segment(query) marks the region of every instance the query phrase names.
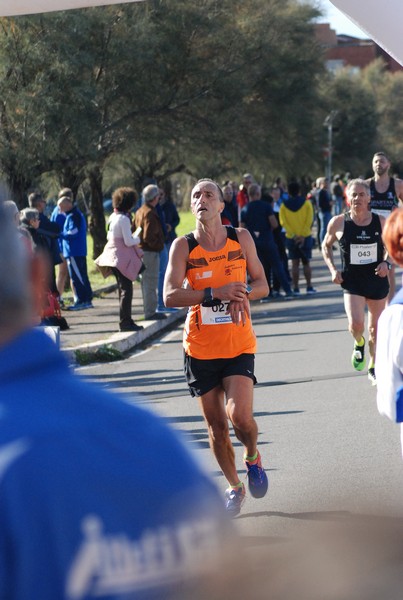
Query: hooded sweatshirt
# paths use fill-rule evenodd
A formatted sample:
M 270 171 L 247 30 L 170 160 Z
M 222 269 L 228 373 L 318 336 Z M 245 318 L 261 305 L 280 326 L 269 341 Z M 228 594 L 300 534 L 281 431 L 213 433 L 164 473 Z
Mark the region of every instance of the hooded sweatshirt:
M 314 215 L 313 210 L 312 203 L 301 196 L 289 197 L 288 199 L 284 200 L 281 206 L 279 215 L 281 226 L 285 229 L 287 238 L 291 239 L 297 236 L 309 237 L 311 234 L 311 229 Z

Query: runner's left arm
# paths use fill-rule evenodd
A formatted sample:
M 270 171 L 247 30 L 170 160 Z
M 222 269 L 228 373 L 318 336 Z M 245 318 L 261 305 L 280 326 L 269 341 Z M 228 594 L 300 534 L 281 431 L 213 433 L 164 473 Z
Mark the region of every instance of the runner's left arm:
M 246 259 L 248 276 L 249 276 L 249 283 L 252 289 L 248 296 L 250 300 L 256 300 L 268 295 L 269 289 L 263 266 L 258 257 L 254 241 L 248 230 L 244 229 L 237 229 L 237 235 Z
M 386 248 L 384 245 L 384 250 L 383 261 L 377 265 L 376 269 L 375 270 L 375 274 L 381 277 L 386 277 L 388 274 L 389 268 L 388 259 L 388 253 Z M 379 216 L 380 221 L 382 229 L 383 232 L 383 230 L 386 219 L 382 216 Z
M 233 323 L 239 324 L 240 322 L 244 324 L 246 320 L 246 315 L 250 317 L 250 306 L 249 301 L 259 299 L 268 295 L 269 288 L 263 267 L 257 255 L 256 247 L 253 238 L 247 229 L 238 229 L 237 230 L 238 239 L 247 262 L 247 271 L 249 279 L 250 291 L 247 295 L 246 292 L 241 300 L 231 300 L 227 311 L 231 316 Z

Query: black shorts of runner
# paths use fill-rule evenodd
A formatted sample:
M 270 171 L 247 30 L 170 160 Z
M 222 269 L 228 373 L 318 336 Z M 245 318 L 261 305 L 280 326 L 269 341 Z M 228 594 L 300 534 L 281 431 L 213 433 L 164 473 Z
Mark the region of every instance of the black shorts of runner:
M 386 298 L 389 292 L 389 284 L 388 277 L 381 277 L 377 276 L 372 273 L 368 276 L 359 276 L 355 273 L 348 273 L 342 272 L 343 282 L 341 285 L 345 294 L 349 294 L 361 296 L 371 300 L 380 300 Z
M 218 386 L 222 386 L 222 381 L 225 377 L 237 375 L 241 375 L 252 379 L 253 383 L 257 383 L 254 373 L 254 363 L 255 355 L 245 353 L 233 358 L 202 360 L 192 357 L 184 353 L 184 371 L 189 390 L 192 397 L 200 397 Z

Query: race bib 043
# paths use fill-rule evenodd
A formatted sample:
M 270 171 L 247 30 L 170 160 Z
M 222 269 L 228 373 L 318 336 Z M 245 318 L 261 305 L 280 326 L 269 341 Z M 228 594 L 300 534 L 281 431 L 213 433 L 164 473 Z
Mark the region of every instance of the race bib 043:
M 360 265 L 372 263 L 377 262 L 377 242 L 372 244 L 351 244 L 350 251 L 350 263 L 354 265 Z

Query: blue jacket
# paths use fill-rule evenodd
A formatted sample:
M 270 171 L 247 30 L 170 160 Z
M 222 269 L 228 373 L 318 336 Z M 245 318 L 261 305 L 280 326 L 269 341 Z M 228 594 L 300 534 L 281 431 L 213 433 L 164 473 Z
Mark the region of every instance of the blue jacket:
M 64 223 L 62 235 L 61 236 L 63 240 L 63 254 L 65 258 L 72 257 L 87 256 L 87 242 L 86 238 L 87 230 L 86 222 L 84 216 L 78 208 L 74 206 L 70 212 L 66 213 L 66 218 Z
M 258 248 L 265 247 L 269 244 L 273 243 L 274 239 L 270 222 L 269 217 L 274 214 L 272 207 L 266 202 L 262 200 L 254 200 L 243 207 L 241 213 L 240 222 L 245 224 L 246 227 L 251 234 Z
M 202 472 L 173 431 L 159 418 L 92 385 L 86 383 L 73 374 L 53 342 L 42 331 L 30 330 L 0 349 L 0 598 L 10 600 L 86 600 L 97 598 L 104 600 L 159 599 L 193 569 L 203 569 L 212 561 L 217 562 L 226 521 L 215 488 Z
M 171 244 L 177 236 L 175 229 L 178 225 L 180 221 L 179 215 L 175 205 L 171 200 L 166 200 L 161 206 L 164 217 L 165 223 L 171 226 L 171 231 L 166 233 L 166 243 Z
M 56 223 L 60 226 L 60 231 L 63 231 L 64 223 L 65 223 L 66 215 L 63 213 L 59 212 L 59 209 L 57 205 L 53 210 L 51 215 L 50 217 L 50 221 Z M 59 249 L 62 254 L 63 252 L 63 240 L 59 237 L 58 239 Z

